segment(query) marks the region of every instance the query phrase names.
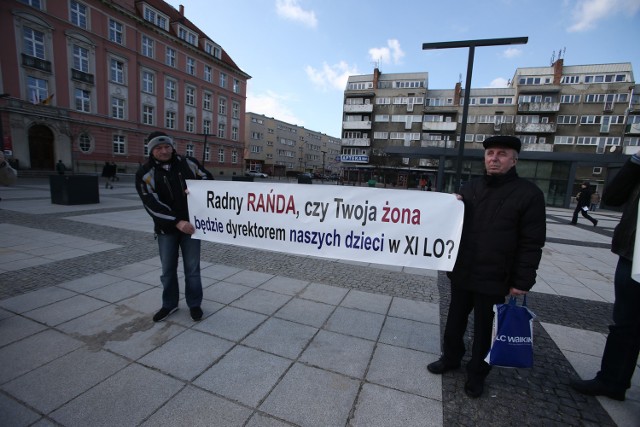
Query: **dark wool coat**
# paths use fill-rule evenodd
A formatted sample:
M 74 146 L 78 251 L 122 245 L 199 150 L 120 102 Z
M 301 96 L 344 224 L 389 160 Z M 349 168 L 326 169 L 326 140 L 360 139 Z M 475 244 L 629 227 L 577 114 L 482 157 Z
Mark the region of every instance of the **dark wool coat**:
M 453 286 L 487 295 L 506 295 L 511 287 L 528 292 L 534 284 L 546 237 L 546 223 L 545 202 L 543 193 L 535 184 L 518 177 L 514 167 L 507 174 L 499 176 L 485 176 L 471 181 L 464 185 L 460 191 L 465 207 L 464 222 L 459 253 L 453 270 L 449 275 Z
M 577 207 L 589 207 L 591 203 L 591 197 L 593 193 L 589 187 L 583 188 L 581 186 L 581 189 L 578 194 L 576 198 L 577 203 Z
M 168 163 L 170 166 L 169 170 L 165 169 L 162 164 L 150 156 L 149 161 L 140 167 L 136 174 L 136 188 L 146 210 L 154 221 L 154 233 L 161 234 L 180 233 L 175 224 L 182 220 L 189 221 L 189 217 L 186 191 L 187 187 L 184 180 L 191 179 L 211 179 L 212 175 L 201 166 L 195 158 L 178 156 L 174 154 Z
M 638 206 L 640 195 L 640 160 L 634 156 L 627 161 L 618 173 L 611 181 L 604 190 L 602 198 L 602 202 L 607 205 L 614 206 L 620 206 L 626 203 L 624 207 L 620 222 L 616 227 L 613 234 L 611 251 L 616 254 L 629 260 L 633 260 L 634 248 L 637 224 Z

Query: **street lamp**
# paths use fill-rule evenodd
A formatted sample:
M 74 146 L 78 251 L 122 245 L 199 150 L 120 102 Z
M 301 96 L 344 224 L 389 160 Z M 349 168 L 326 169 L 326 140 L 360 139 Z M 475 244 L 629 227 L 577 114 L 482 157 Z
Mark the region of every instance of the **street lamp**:
M 528 37 L 517 37 L 515 38 L 508 38 L 486 39 L 447 42 L 423 43 L 422 50 L 429 50 L 468 47 L 469 51 L 464 100 L 463 113 L 458 151 L 456 175 L 454 185 L 454 191 L 459 191 L 460 182 L 462 171 L 462 162 L 464 150 L 467 122 L 470 93 L 475 47 L 478 46 L 492 46 L 505 45 L 526 44 L 528 41 Z
M 205 160 L 205 156 L 207 148 L 207 137 L 212 135 L 207 133 L 203 133 L 201 134 L 197 134 L 200 136 L 204 136 L 203 148 L 202 159 L 202 165 L 204 168 Z
M 323 156 L 322 161 L 322 178 L 321 176 L 322 181 L 324 181 L 325 171 L 326 173 L 325 166 L 325 156 L 327 152 L 326 150 L 323 150 L 321 151 Z

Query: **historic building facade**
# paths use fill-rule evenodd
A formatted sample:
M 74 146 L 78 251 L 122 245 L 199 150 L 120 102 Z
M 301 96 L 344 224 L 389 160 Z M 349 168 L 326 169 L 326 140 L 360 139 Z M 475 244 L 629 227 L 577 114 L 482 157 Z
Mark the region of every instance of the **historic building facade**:
M 391 185 L 413 186 L 421 176 L 430 179 L 438 190 L 454 191 L 455 184 L 484 173 L 482 142 L 491 135 L 508 134 L 517 135 L 523 143 L 518 169 L 520 175 L 534 180 L 545 192 L 548 205 L 569 206 L 578 182 L 589 181 L 594 188 L 601 189 L 609 177 L 640 144 L 640 98 L 630 63 L 593 65 L 565 66 L 561 58 L 548 67 L 518 68 L 507 88 L 470 88 L 467 120 L 463 116 L 465 93 L 459 82 L 452 90 L 428 89 L 428 73 L 383 74 L 377 68 L 372 75 L 350 76 L 344 95 L 341 161 L 347 179 L 363 181 L 373 177 Z M 461 136 L 464 143 L 461 151 L 459 143 Z
M 272 176 L 285 176 L 292 173 L 310 172 L 327 175 L 340 173 L 339 157 L 341 152 L 341 139 L 262 115 L 250 112 L 246 112 L 246 151 L 244 157 L 247 170 L 253 170 L 267 173 Z
M 225 50 L 188 20 L 182 6 L 177 10 L 161 0 L 123 0 L 118 2 L 94 0 L 5 0 L 0 3 L 0 24 L 4 29 L 0 60 L 0 121 L 4 147 L 22 170 L 52 171 L 58 159 L 74 172 L 99 172 L 104 161 L 115 162 L 121 172 L 133 173 L 148 155 L 144 137 L 153 130 L 164 131 L 176 139 L 179 152 L 199 158 L 216 175 L 243 174 L 243 157 L 247 74 L 238 67 Z

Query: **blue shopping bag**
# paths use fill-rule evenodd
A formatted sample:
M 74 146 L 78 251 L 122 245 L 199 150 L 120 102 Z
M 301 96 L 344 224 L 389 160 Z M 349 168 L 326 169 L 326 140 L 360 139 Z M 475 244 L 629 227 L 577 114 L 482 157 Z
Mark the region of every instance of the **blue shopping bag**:
M 494 304 L 494 317 L 491 349 L 484 360 L 492 366 L 523 368 L 529 368 L 533 366 L 533 320 L 536 315 L 526 307 L 526 294 L 522 305 L 518 307 L 516 298 L 512 296 L 507 304 Z

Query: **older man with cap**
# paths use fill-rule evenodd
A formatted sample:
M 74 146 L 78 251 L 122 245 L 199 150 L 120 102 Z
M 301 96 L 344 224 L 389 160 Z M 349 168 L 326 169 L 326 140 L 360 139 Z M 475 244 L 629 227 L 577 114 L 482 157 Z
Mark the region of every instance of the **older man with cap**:
M 158 322 L 163 320 L 178 309 L 179 297 L 178 275 L 177 274 L 179 250 L 182 252 L 185 284 L 185 299 L 193 321 L 199 321 L 203 315 L 201 304 L 203 296 L 200 271 L 200 240 L 190 238 L 196 229 L 189 221 L 186 179 L 212 179 L 211 174 L 202 167 L 195 158 L 179 156 L 176 152 L 176 145 L 173 138 L 162 132 L 152 132 L 148 137 L 149 160 L 136 172 L 136 188 L 146 210 L 153 219 L 155 235 L 158 241 L 159 251 L 162 268 L 161 282 L 163 286 L 162 307 L 153 317 L 153 321 Z
M 515 170 L 521 146 L 520 140 L 512 136 L 493 136 L 484 141 L 484 159 L 486 171 L 484 176 L 471 180 L 462 187 L 458 196 L 465 206 L 464 222 L 459 252 L 454 268 L 449 274 L 451 282 L 451 297 L 440 359 L 428 365 L 426 369 L 435 374 L 441 374 L 460 367 L 465 350 L 464 338 L 469 314 L 473 311 L 473 340 L 470 359 L 466 365 L 467 379 L 464 389 L 469 397 L 476 398 L 482 396 L 485 379 L 491 368 L 484 360 L 491 346 L 491 340 L 494 304 L 503 304 L 507 295 L 525 295 L 534 284 L 546 236 L 545 202 L 543 193 L 536 185 L 518 176 Z

